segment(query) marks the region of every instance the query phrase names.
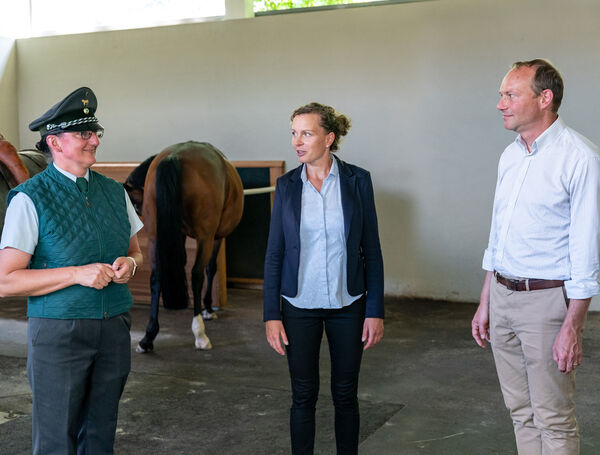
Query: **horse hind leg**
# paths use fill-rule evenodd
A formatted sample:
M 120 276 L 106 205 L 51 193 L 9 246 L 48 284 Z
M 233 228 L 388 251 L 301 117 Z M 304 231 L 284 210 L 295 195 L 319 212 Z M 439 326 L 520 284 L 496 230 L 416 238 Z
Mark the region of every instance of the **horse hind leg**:
M 207 320 L 217 319 L 217 314 L 213 311 L 212 304 L 212 293 L 213 283 L 217 270 L 217 259 L 222 241 L 222 239 L 216 239 L 213 244 L 213 250 L 209 261 L 206 267 L 206 276 L 207 278 L 206 291 L 203 302 L 204 304 L 204 309 L 202 313 L 204 319 Z
M 150 277 L 151 299 L 150 314 L 144 338 L 141 340 L 136 348 L 136 353 L 145 353 L 153 351 L 153 342 L 159 331 L 158 313 L 159 309 L 160 287 L 160 283 L 157 272 L 153 270 Z
M 192 271 L 192 287 L 194 303 L 194 315 L 192 323 L 192 331 L 195 337 L 195 346 L 197 349 L 206 350 L 212 349 L 212 345 L 206 334 L 204 322 L 202 317 L 201 298 L 201 294 L 204 280 L 203 253 L 203 243 L 198 239 L 197 246 L 196 259 Z

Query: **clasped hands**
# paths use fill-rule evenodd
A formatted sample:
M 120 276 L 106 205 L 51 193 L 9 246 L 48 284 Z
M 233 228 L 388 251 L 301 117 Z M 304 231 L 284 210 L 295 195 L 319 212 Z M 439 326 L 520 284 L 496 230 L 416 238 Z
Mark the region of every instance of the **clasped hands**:
M 133 271 L 135 266 L 132 259 L 128 257 L 118 257 L 112 264 L 100 263 L 93 263 L 77 267 L 76 276 L 77 283 L 83 286 L 92 287 L 96 289 L 102 289 L 112 282 L 123 284 L 128 282 L 133 275 Z

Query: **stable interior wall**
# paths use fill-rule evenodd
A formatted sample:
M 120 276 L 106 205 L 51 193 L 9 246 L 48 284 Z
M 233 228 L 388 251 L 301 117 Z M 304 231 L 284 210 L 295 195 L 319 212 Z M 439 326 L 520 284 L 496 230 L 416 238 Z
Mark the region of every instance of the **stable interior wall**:
M 0 132 L 5 138 L 13 143 L 19 143 L 18 113 L 17 90 L 17 76 L 16 47 L 14 39 L 0 36 Z
M 290 142 L 289 115 L 295 107 L 314 100 L 329 104 L 353 118 L 353 128 L 341 144 L 340 158 L 369 169 L 373 177 L 385 265 L 386 294 L 477 302 L 484 274 L 480 265 L 489 229 L 498 158 L 515 133 L 505 131 L 496 107 L 499 83 L 513 61 L 538 57 L 549 58 L 562 72 L 567 87 L 560 112 L 565 121 L 599 145 L 600 77 L 600 2 L 548 0 L 441 0 L 281 15 L 145 29 L 18 40 L 18 110 L 21 147 L 32 147 L 38 137 L 27 129 L 28 123 L 69 91 L 84 84 L 93 88 L 99 97 L 99 117 L 106 130 L 97 159 L 104 161 L 142 160 L 171 144 L 192 139 L 211 142 L 233 160 L 287 160 L 288 170 L 297 164 Z

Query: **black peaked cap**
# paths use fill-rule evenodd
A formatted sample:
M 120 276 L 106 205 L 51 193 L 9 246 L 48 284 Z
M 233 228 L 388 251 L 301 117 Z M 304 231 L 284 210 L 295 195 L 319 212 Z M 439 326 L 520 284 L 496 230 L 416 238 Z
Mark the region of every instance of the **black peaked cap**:
M 104 128 L 98 123 L 98 119 L 94 116 L 97 108 L 97 99 L 93 91 L 88 87 L 81 87 L 68 95 L 62 100 L 57 103 L 41 116 L 29 124 L 30 131 L 39 131 L 41 135 L 58 133 L 64 131 L 97 131 Z

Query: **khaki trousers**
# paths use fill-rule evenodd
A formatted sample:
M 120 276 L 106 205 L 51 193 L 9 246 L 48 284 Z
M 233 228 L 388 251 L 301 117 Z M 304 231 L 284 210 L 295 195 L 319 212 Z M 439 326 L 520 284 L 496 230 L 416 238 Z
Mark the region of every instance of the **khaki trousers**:
M 505 403 L 512 417 L 517 446 L 519 455 L 579 455 L 579 438 L 573 398 L 575 386 L 575 373 L 563 374 L 558 369 L 552 353 L 553 344 L 566 316 L 568 302 L 562 288 L 518 292 L 509 290 L 493 278 L 490 293 L 490 321 L 491 343 L 498 375 Z

